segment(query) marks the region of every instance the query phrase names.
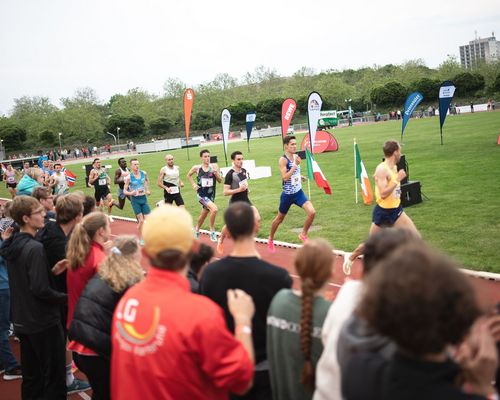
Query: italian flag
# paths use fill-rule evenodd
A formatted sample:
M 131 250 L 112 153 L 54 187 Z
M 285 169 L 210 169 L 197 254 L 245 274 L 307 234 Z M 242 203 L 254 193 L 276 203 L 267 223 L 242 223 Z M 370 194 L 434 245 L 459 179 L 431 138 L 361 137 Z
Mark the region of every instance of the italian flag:
M 306 147 L 307 168 L 308 172 L 308 178 L 315 181 L 318 187 L 322 188 L 326 194 L 332 195 L 332 191 L 328 182 L 317 163 L 314 159 L 308 148 Z
M 355 175 L 360 184 L 364 203 L 367 205 L 371 204 L 373 200 L 373 194 L 370 182 L 364 165 L 361 159 L 357 143 L 354 141 L 355 163 Z M 357 190 L 356 192 L 356 203 L 357 201 Z

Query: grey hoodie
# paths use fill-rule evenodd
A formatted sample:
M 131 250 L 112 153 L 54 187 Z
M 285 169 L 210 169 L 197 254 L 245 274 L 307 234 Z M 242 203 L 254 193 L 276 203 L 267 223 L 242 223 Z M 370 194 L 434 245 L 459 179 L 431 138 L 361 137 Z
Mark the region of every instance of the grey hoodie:
M 368 352 L 377 353 L 387 359 L 391 358 L 395 352 L 396 348 L 395 344 L 387 338 L 379 334 L 372 329 L 365 320 L 362 319 L 353 313 L 346 321 L 342 327 L 339 334 L 337 350 L 337 356 L 341 374 L 344 375 L 351 357 L 358 352 Z

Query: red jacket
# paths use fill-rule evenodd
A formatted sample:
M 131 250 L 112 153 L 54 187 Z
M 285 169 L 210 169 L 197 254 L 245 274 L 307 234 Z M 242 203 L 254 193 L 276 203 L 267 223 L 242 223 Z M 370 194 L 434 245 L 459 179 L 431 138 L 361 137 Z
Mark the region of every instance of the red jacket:
M 103 247 L 96 242 L 92 241 L 90 250 L 83 265 L 74 270 L 67 270 L 68 309 L 67 328 L 69 329 L 73 316 L 74 310 L 82 292 L 88 282 L 94 275 L 97 271 L 97 267 L 106 257 Z
M 115 311 L 112 328 L 111 396 L 113 400 L 184 399 L 227 399 L 229 392 L 241 392 L 247 387 L 253 376 L 253 364 L 245 348 L 227 330 L 222 310 L 207 297 L 190 293 L 188 280 L 177 273 L 151 267 L 145 280 L 128 290 L 119 303 Z

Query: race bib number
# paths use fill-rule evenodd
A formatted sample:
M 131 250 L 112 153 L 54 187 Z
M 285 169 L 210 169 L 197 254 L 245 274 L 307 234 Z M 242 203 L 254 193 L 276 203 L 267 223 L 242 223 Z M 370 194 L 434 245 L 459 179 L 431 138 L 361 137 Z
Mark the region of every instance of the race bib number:
M 201 178 L 201 187 L 213 187 L 213 179 L 209 178 Z
M 8 176 L 7 178 L 7 182 L 10 183 L 15 183 L 15 178 L 12 176 Z
M 173 186 L 169 188 L 170 192 L 170 194 L 175 194 L 179 193 L 179 187 L 175 186 Z
M 100 178 L 98 181 L 98 185 L 101 186 L 107 185 L 107 179 L 105 178 Z
M 393 192 L 393 197 L 397 199 L 399 199 L 401 196 L 401 189 L 399 185 L 398 188 L 397 186 Z
M 249 180 L 245 179 L 239 182 L 239 186 L 240 188 L 244 186 L 248 187 L 246 186 L 248 186 L 248 181 Z
M 301 184 L 300 183 L 301 178 L 300 175 L 295 175 L 291 177 L 291 184 L 294 186 Z

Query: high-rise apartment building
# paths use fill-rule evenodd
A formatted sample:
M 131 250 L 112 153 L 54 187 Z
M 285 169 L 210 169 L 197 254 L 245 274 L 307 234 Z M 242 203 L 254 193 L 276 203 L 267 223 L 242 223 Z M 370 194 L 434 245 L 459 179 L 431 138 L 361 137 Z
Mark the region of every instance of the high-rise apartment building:
M 497 41 L 492 31 L 492 36 L 484 39 L 478 38 L 474 40 L 470 41 L 468 45 L 460 46 L 460 57 L 461 65 L 466 68 L 471 68 L 481 61 L 488 63 L 500 60 L 500 41 Z

